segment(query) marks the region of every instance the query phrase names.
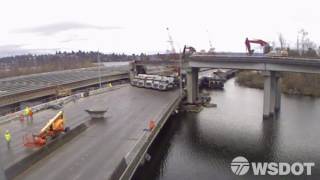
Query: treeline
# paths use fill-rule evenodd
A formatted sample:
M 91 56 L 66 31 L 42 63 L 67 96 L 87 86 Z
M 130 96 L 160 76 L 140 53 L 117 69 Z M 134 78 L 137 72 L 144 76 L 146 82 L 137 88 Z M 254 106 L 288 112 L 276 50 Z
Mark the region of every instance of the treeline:
M 91 67 L 95 66 L 98 61 L 98 52 L 85 52 L 81 51 L 75 52 L 61 52 L 59 51 L 54 54 L 38 55 L 31 55 L 33 54 L 15 56 L 7 57 L 0 58 L 0 78 L 23 75 L 61 70 L 74 69 L 80 68 Z M 99 53 L 99 57 L 101 62 L 115 61 L 127 61 L 137 58 L 147 56 L 142 54 L 137 56 L 136 55 L 114 54 L 116 53 L 108 54 Z

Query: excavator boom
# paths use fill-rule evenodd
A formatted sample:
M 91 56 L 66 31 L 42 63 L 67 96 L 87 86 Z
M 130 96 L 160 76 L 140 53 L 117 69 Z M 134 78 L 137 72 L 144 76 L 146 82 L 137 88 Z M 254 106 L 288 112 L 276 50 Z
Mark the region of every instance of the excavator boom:
M 252 40 L 248 40 L 250 39 L 246 38 L 245 43 L 246 47 L 248 51 L 248 54 L 251 55 L 253 54 L 254 50 L 251 49 L 251 43 L 258 44 L 264 48 L 264 54 L 266 54 L 270 52 L 271 51 L 271 47 L 270 46 L 268 42 L 267 44 L 267 42 L 260 39 Z

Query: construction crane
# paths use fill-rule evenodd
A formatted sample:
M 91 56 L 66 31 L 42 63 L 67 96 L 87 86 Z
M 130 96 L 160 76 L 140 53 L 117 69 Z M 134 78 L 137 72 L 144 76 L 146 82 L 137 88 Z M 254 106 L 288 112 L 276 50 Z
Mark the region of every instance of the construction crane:
M 168 26 L 166 29 L 168 34 L 168 41 L 171 47 L 171 53 L 174 54 L 176 53 L 174 46 L 174 42 L 169 30 Z
M 33 147 L 40 147 L 44 146 L 47 142 L 49 137 L 52 139 L 56 138 L 58 136 L 63 132 L 66 132 L 70 130 L 69 126 L 65 128 L 64 126 L 65 122 L 63 111 L 59 111 L 53 118 L 49 120 L 47 124 L 42 128 L 38 134 L 28 134 L 23 137 L 23 145 L 26 147 L 32 148 Z
M 210 48 L 208 52 L 209 53 L 214 53 L 215 49 L 212 44 L 209 34 L 208 29 L 207 31 L 208 38 L 209 42 L 209 46 Z

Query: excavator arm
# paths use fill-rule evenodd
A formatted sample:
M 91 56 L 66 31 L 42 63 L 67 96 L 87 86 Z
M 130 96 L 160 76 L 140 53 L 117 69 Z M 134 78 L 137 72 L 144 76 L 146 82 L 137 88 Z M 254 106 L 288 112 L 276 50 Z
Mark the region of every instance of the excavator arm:
M 252 55 L 254 51 L 254 50 L 251 49 L 251 43 L 258 44 L 264 48 L 263 53 L 266 54 L 270 52 L 271 50 L 271 46 L 267 42 L 260 39 L 252 40 L 248 40 L 250 39 L 246 38 L 245 43 L 247 50 L 249 55 Z

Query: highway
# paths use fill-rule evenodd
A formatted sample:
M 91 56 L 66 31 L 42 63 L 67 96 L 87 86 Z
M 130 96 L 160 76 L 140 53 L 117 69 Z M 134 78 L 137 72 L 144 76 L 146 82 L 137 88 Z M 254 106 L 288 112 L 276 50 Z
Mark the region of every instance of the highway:
M 80 100 L 75 103 L 69 102 L 64 108 L 67 124 L 74 126 L 90 118 L 84 110 L 90 108 L 109 107 L 106 120 L 98 121 L 90 121 L 88 129 L 83 132 L 70 142 L 64 145 L 44 159 L 35 164 L 22 174 L 15 179 L 53 179 L 81 179 L 85 180 L 90 179 L 107 179 L 120 161 L 133 147 L 142 133 L 144 128 L 147 128 L 148 122 L 152 119 L 156 120 L 163 110 L 171 104 L 174 100 L 178 98 L 178 91 L 174 91 L 162 92 L 153 90 L 136 88 L 128 85 L 102 94 L 88 97 Z M 33 130 L 38 130 L 44 125 L 48 118 L 53 116 L 55 112 L 51 110 L 46 110 L 35 115 L 33 125 L 22 124 L 18 121 L 2 125 L 0 129 L 8 129 L 12 130 L 13 141 L 12 142 L 12 149 L 8 150 L 2 140 L 1 144 L 1 157 L 5 157 L 3 162 L 6 168 L 21 157 L 29 154 L 31 150 L 26 150 L 22 145 L 22 137 L 25 132 Z
M 44 97 L 52 95 L 56 95 L 56 90 L 63 87 L 72 90 L 99 84 L 99 69 L 95 67 L 93 68 L 86 68 L 71 70 L 60 71 L 36 74 L 0 79 L 0 107 L 10 105 L 16 103 L 27 101 L 32 99 Z M 110 67 L 104 68 L 104 67 L 100 69 L 101 81 L 102 83 L 125 79 L 129 78 L 128 77 L 128 71 L 127 67 Z

